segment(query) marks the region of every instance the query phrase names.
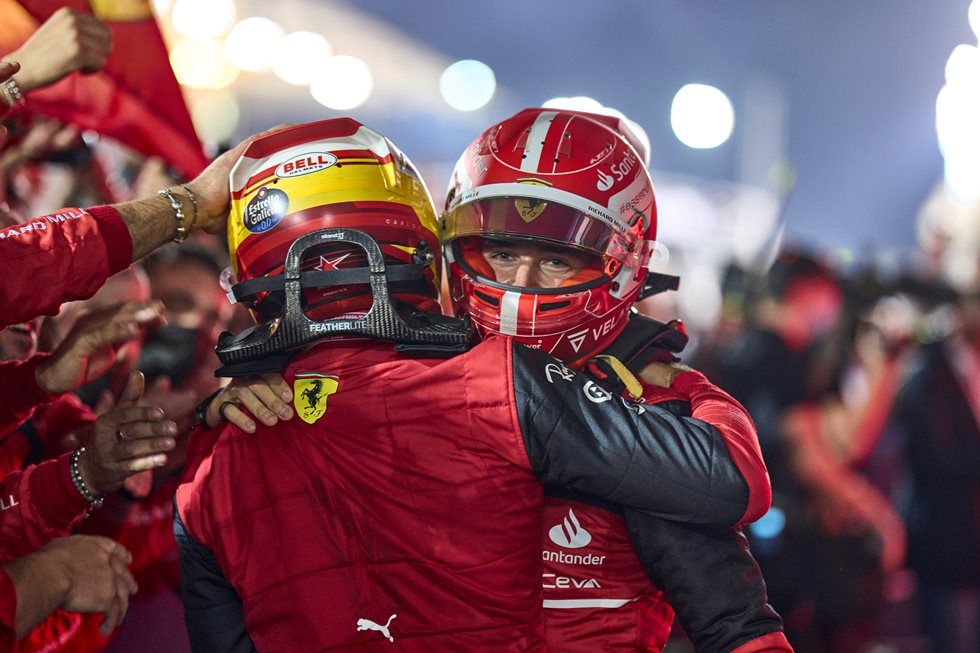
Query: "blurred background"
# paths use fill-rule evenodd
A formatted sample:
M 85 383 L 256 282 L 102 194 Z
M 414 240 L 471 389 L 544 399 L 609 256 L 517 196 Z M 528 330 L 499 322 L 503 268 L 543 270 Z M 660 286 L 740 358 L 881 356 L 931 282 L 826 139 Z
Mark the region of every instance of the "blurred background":
M 153 0 L 152 9 L 198 136 L 210 155 L 271 125 L 351 115 L 392 139 L 420 167 L 439 206 L 456 158 L 484 128 L 531 105 L 623 114 L 649 139 L 664 255 L 660 270 L 681 276 L 680 291 L 645 300 L 640 310 L 659 319 L 683 318 L 693 339 L 684 357 L 748 407 L 757 425 L 774 486 L 774 508 L 748 532 L 768 580 L 771 602 L 785 618 L 789 639 L 800 652 L 980 653 L 980 49 L 980 0 L 816 2 L 670 0 L 457 2 L 370 0 Z M 13 214 L 38 215 L 60 206 L 82 206 L 139 196 L 181 176 L 176 157 L 163 161 L 121 145 L 101 130 L 34 120 L 11 125 L 12 145 L 3 156 L 4 194 Z M 222 292 L 213 273 L 227 265 L 218 245 L 201 241 L 196 255 L 171 257 L 132 274 L 159 297 L 167 279 L 214 289 L 190 307 L 201 312 Z M 163 650 L 180 650 L 179 607 L 171 593 L 144 595 L 110 650 L 155 650 L 145 628 L 174 633 Z M 222 327 L 248 318 L 227 313 L 190 323 L 207 337 L 190 343 L 188 370 Z M 98 15 L 146 5 L 135 1 L 90 3 Z M 161 369 L 172 369 L 171 345 L 156 343 Z M 670 651 L 692 651 L 680 632 Z M 169 523 L 165 499 L 151 517 Z M 56 321 L 46 329 L 57 342 Z
M 841 267 L 869 261 L 886 270 L 927 263 L 948 238 L 969 237 L 976 247 L 976 210 L 967 208 L 980 194 L 980 87 L 980 53 L 976 48 L 980 9 L 968 0 L 927 3 L 904 1 L 785 3 L 754 1 L 723 3 L 677 1 L 444 3 L 426 0 L 406 4 L 375 0 L 354 3 L 290 0 L 270 5 L 246 0 L 158 0 L 153 2 L 200 137 L 213 148 L 279 122 L 300 122 L 350 113 L 392 138 L 420 165 L 436 198 L 444 191 L 452 164 L 472 138 L 486 126 L 526 106 L 551 105 L 623 112 L 649 135 L 660 216 L 660 238 L 674 253 L 697 252 L 697 260 L 676 260 L 690 278 L 681 291 L 682 313 L 694 327 L 714 321 L 720 310 L 720 270 L 731 261 L 745 268 L 764 269 L 787 242 L 816 247 Z M 970 274 L 963 261 L 948 261 L 946 273 L 961 281 Z M 930 198 L 942 206 L 924 211 Z

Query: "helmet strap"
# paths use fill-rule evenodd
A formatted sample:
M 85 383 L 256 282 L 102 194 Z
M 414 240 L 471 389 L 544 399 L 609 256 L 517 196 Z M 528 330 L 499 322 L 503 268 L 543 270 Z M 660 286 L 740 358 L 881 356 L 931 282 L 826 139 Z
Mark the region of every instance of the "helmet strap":
M 418 317 L 420 310 L 407 321 L 400 315 L 390 291 L 389 282 L 408 281 L 421 278 L 425 268 L 422 262 L 396 266 L 388 271 L 379 244 L 366 233 L 357 229 L 329 228 L 311 232 L 295 240 L 287 253 L 282 275 L 245 282 L 237 286 L 236 297 L 247 298 L 261 292 L 280 290 L 284 292 L 285 304 L 280 316 L 235 335 L 228 332 L 221 334 L 216 351 L 223 366 L 216 371 L 217 376 L 240 376 L 281 369 L 293 354 L 311 343 L 327 338 L 346 336 L 368 337 L 413 346 L 412 352 L 446 356 L 466 350 L 473 332 L 468 320 L 442 316 Z M 345 286 L 354 284 L 369 284 L 373 299 L 372 306 L 362 318 L 338 318 L 316 321 L 306 316 L 303 306 L 303 288 Z M 362 248 L 366 252 L 368 266 L 354 269 L 302 272 L 300 266 L 306 251 L 325 242 L 346 242 Z

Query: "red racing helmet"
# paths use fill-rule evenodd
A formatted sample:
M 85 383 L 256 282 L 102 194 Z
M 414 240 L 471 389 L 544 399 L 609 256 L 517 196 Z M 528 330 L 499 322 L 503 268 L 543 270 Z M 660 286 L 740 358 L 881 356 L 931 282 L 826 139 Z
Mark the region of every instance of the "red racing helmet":
M 488 129 L 468 147 L 454 168 L 441 226 L 452 306 L 456 315 L 469 314 L 479 335 L 504 334 L 571 363 L 585 359 L 606 348 L 624 328 L 631 307 L 644 291 L 656 233 L 657 217 L 653 185 L 645 164 L 646 150 L 623 118 L 574 111 L 528 108 Z M 500 283 L 483 254 L 487 240 L 512 240 L 550 248 L 572 248 L 594 262 L 556 288 L 534 288 Z

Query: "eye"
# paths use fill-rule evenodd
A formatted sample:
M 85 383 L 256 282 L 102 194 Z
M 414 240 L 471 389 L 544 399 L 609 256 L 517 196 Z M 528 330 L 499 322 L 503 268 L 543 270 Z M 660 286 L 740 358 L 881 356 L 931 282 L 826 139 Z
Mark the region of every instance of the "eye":
M 517 260 L 515 256 L 509 252 L 505 251 L 498 251 L 490 252 L 488 257 L 492 261 L 500 263 L 511 263 Z
M 554 272 L 564 272 L 572 270 L 574 266 L 568 261 L 559 257 L 553 257 L 544 260 L 542 263 L 543 267 Z

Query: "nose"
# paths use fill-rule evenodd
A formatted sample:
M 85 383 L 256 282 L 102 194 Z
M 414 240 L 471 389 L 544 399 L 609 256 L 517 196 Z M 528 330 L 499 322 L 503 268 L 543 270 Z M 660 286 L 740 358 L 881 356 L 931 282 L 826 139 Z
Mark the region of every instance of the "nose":
M 522 259 L 515 272 L 513 285 L 521 287 L 536 287 L 535 282 L 536 282 L 535 267 L 532 262 Z

